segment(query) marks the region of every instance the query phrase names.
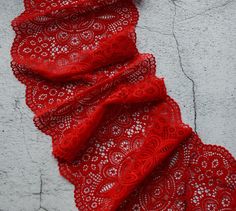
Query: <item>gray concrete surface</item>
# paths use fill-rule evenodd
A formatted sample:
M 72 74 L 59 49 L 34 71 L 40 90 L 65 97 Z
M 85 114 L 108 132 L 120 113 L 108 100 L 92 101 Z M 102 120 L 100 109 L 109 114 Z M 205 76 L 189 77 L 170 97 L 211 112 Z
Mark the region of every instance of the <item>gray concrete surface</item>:
M 184 121 L 192 126 L 206 143 L 222 145 L 228 148 L 231 153 L 236 156 L 236 48 L 236 1 L 228 0 L 146 0 L 137 2 L 140 12 L 140 19 L 137 31 L 139 49 L 143 52 L 152 52 L 158 59 L 158 75 L 166 77 L 166 82 L 170 95 L 175 98 L 181 107 Z M 58 175 L 57 164 L 51 155 L 51 147 L 50 138 L 39 132 L 32 123 L 32 114 L 25 104 L 24 95 L 25 88 L 14 78 L 9 65 L 11 59 L 9 53 L 14 34 L 10 26 L 10 21 L 23 10 L 22 0 L 0 0 L 0 150 L 0 211 L 75 211 L 72 185 Z

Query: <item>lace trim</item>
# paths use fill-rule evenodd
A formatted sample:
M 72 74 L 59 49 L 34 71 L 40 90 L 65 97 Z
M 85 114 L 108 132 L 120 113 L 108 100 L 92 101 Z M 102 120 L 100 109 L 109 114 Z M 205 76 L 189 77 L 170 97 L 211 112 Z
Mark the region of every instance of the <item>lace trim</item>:
M 12 22 L 12 26 L 16 33 L 11 52 L 13 59 L 11 66 L 15 75 L 26 87 L 26 103 L 35 114 L 34 123 L 42 132 L 52 137 L 54 155 L 58 160 L 60 173 L 75 186 L 75 201 L 79 210 L 146 210 L 234 210 L 236 193 L 236 161 L 228 151 L 221 147 L 203 144 L 187 125 L 182 122 L 179 107 L 167 94 L 163 79 L 155 78 L 156 63 L 154 57 L 149 54 L 140 54 L 136 47 L 136 35 L 134 29 L 138 20 L 138 12 L 132 1 L 101 0 L 24 0 L 26 10 Z

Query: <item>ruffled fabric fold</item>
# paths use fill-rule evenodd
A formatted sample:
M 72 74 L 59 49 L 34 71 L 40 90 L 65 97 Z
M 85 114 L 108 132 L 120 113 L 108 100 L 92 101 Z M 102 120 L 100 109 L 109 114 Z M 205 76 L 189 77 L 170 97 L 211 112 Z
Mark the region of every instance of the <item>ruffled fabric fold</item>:
M 12 68 L 15 75 L 26 87 L 26 103 L 35 114 L 34 121 L 36 127 L 46 134 L 52 137 L 53 155 L 57 158 L 61 174 L 75 186 L 75 201 L 79 210 L 95 210 L 99 211 L 122 210 L 142 210 L 146 211 L 157 210 L 233 210 L 235 206 L 236 188 L 236 161 L 228 151 L 220 147 L 203 144 L 191 128 L 182 122 L 178 104 L 168 96 L 163 79 L 156 77 L 156 63 L 154 57 L 149 54 L 140 54 L 136 47 L 135 27 L 138 20 L 138 11 L 131 0 L 25 0 L 25 11 L 11 23 L 16 34 L 11 52 L 13 60 Z

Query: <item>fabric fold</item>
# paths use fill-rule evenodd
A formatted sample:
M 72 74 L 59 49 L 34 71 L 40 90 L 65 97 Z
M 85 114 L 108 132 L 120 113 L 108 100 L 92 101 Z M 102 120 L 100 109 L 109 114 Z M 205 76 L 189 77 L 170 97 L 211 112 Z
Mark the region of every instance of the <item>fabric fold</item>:
M 14 60 L 19 64 L 42 76 L 51 80 L 70 80 L 77 79 L 86 73 L 102 67 L 112 65 L 116 63 L 124 62 L 131 59 L 138 54 L 135 44 L 136 39 L 134 31 L 134 27 L 137 23 L 138 15 L 137 10 L 130 1 L 125 2 L 121 1 L 115 4 L 106 1 L 102 3 L 108 6 L 96 12 L 88 12 L 88 14 L 81 14 L 78 12 L 79 6 L 67 11 L 61 18 L 51 12 L 55 17 L 51 18 L 44 17 L 43 14 L 32 19 L 26 18 L 24 22 L 17 21 L 20 16 L 13 21 L 12 25 L 17 35 L 13 44 L 11 53 Z M 120 27 L 122 21 L 126 24 Z M 91 4 L 98 4 L 94 0 Z M 34 14 L 31 10 L 28 12 Z M 83 5 L 86 3 L 79 2 Z

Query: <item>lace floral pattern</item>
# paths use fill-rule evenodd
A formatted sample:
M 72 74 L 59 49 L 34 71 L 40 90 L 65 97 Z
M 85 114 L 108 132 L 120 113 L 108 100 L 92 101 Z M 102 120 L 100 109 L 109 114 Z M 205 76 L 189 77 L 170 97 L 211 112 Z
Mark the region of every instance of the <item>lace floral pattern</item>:
M 161 165 L 156 168 L 149 177 L 144 180 L 144 181 L 121 206 L 119 210 L 204 210 L 234 210 L 235 206 L 235 174 L 235 160 L 225 149 L 221 147 L 203 144 L 196 134 L 192 134 L 190 138 L 181 144 L 177 150 Z
M 189 127 L 182 122 L 178 105 L 167 95 L 163 79 L 155 77 L 156 65 L 154 57 L 149 54 L 140 54 L 135 46 L 136 38 L 134 29 L 138 19 L 137 9 L 131 0 L 25 0 L 25 11 L 11 23 L 16 34 L 12 49 L 12 68 L 15 75 L 20 81 L 26 85 L 26 103 L 35 114 L 34 123 L 41 131 L 52 137 L 54 155 L 58 161 L 60 173 L 75 186 L 75 201 L 79 210 L 99 210 L 103 211 L 116 210 L 132 210 L 136 211 L 167 210 L 234 210 L 236 193 L 236 161 L 224 148 L 215 146 L 205 145 Z

